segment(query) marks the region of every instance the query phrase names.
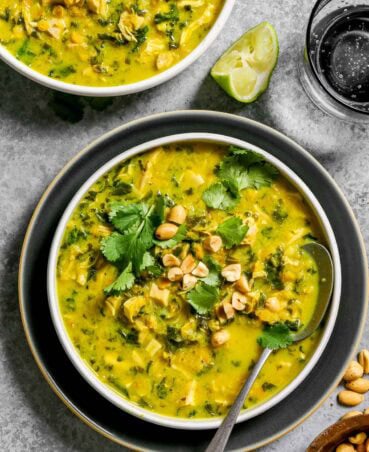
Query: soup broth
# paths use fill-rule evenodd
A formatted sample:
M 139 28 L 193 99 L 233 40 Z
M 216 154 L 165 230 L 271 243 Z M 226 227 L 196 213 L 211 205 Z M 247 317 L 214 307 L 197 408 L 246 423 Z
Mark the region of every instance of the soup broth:
M 315 262 L 301 247 L 310 240 L 324 240 L 313 213 L 301 195 L 285 178 L 253 152 L 209 143 L 195 142 L 161 147 L 134 157 L 116 166 L 97 181 L 82 198 L 68 222 L 59 253 L 57 271 L 57 286 L 61 313 L 71 341 L 80 355 L 101 381 L 135 404 L 164 415 L 185 418 L 206 418 L 224 415 L 234 400 L 242 384 L 260 355 L 262 349 L 258 340 L 268 326 L 277 324 L 295 332 L 312 317 L 319 289 L 319 276 Z M 253 407 L 271 398 L 297 377 L 314 352 L 320 336 L 319 331 L 305 341 L 274 352 L 262 370 L 245 403 L 245 408 Z M 175 235 L 167 239 L 162 231 Z
M 173 66 L 193 51 L 204 38 L 214 23 L 223 6 L 223 0 L 136 0 L 129 1 L 113 0 L 71 0 L 49 1 L 27 0 L 19 1 L 3 0 L 0 6 L 0 43 L 21 61 L 33 69 L 52 78 L 77 85 L 98 86 L 113 86 L 138 82 L 158 74 Z

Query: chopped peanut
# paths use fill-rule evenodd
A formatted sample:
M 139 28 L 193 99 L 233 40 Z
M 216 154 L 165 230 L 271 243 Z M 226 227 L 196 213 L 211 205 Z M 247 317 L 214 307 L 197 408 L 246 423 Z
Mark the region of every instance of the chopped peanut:
M 201 278 L 206 277 L 209 275 L 209 270 L 207 266 L 202 262 L 199 262 L 199 263 L 196 267 L 192 272 L 192 275 L 196 276 Z
M 204 243 L 204 248 L 208 251 L 213 253 L 217 253 L 222 247 L 223 243 L 221 237 L 216 235 L 212 235 L 205 238 Z
M 183 271 L 178 267 L 171 267 L 168 271 L 168 279 L 173 282 L 182 280 L 183 276 Z
M 183 290 L 188 291 L 195 287 L 196 283 L 197 283 L 197 279 L 196 277 L 189 274 L 186 274 L 183 276 L 182 285 Z
M 223 269 L 221 273 L 224 278 L 229 282 L 234 282 L 239 280 L 241 276 L 241 265 L 239 264 L 232 264 L 227 266 Z
M 196 266 L 196 262 L 194 258 L 191 254 L 188 254 L 183 261 L 181 265 L 181 268 L 184 274 L 186 274 L 190 273 L 194 270 Z
M 220 330 L 213 333 L 211 339 L 211 343 L 213 346 L 214 347 L 218 347 L 223 345 L 230 340 L 230 335 L 228 331 L 226 330 Z
M 169 253 L 170 254 L 165 254 L 162 259 L 162 260 L 164 267 L 179 267 L 181 263 L 179 259 L 174 255 Z

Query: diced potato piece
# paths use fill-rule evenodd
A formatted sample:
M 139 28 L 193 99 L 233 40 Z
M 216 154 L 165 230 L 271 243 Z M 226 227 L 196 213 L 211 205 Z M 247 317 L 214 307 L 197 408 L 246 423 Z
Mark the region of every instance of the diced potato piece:
M 151 357 L 152 357 L 162 348 L 162 344 L 158 341 L 156 339 L 152 339 L 148 344 L 146 347 L 146 350 L 150 356 Z
M 151 286 L 150 293 L 150 297 L 154 300 L 158 302 L 162 305 L 164 306 L 168 306 L 169 298 L 170 293 L 168 289 L 159 289 L 159 288 L 154 282 Z

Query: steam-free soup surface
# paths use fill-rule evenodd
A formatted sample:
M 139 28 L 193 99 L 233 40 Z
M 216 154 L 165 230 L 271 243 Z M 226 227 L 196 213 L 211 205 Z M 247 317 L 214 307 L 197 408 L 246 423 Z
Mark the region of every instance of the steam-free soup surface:
M 80 355 L 101 381 L 135 404 L 161 414 L 185 418 L 208 418 L 225 414 L 262 351 L 257 339 L 272 325 L 295 331 L 310 320 L 317 299 L 319 275 L 314 261 L 300 246 L 321 236 L 313 215 L 300 194 L 274 169 L 253 153 L 207 143 L 191 143 L 161 147 L 133 158 L 115 167 L 93 185 L 82 199 L 68 222 L 58 257 L 57 284 L 61 313 L 70 338 Z M 298 375 L 309 360 L 319 340 L 318 333 L 305 341 L 274 352 L 263 369 L 245 403 L 245 409 L 262 403 L 280 391 Z M 158 233 L 158 226 L 174 225 L 175 235 L 169 240 Z M 175 215 L 185 211 L 185 220 Z
M 62 0 L 58 1 L 30 0 L 3 0 L 0 4 L 0 43 L 25 64 L 47 76 L 70 83 L 93 86 L 111 86 L 131 83 L 146 79 L 166 70 L 187 56 L 204 38 L 214 23 L 223 5 L 223 0 L 132 0 L 128 1 L 114 0 Z

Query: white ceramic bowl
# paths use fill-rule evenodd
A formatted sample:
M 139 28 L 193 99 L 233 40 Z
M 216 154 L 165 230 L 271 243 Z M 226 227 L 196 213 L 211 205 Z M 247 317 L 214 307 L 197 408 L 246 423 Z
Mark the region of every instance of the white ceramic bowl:
M 304 182 L 282 162 L 262 149 L 243 141 L 221 135 L 204 133 L 188 133 L 165 137 L 147 142 L 124 152 L 108 162 L 90 177 L 82 186 L 70 202 L 59 223 L 53 240 L 49 257 L 47 279 L 49 304 L 54 325 L 60 340 L 69 358 L 80 373 L 91 386 L 103 396 L 118 407 L 127 412 L 144 420 L 169 427 L 195 430 L 217 428 L 220 424 L 221 418 L 193 420 L 175 418 L 154 413 L 144 409 L 123 398 L 116 392 L 100 381 L 95 374 L 80 356 L 74 347 L 65 328 L 58 301 L 56 286 L 56 272 L 58 251 L 63 237 L 65 228 L 71 215 L 83 196 L 94 183 L 105 173 L 119 163 L 132 157 L 156 147 L 176 142 L 197 141 L 205 141 L 237 146 L 253 150 L 261 154 L 281 172 L 300 192 L 309 204 L 319 221 L 334 262 L 334 275 L 335 281 L 332 299 L 320 343 L 310 360 L 295 380 L 280 392 L 264 403 L 251 409 L 242 412 L 238 418 L 238 422 L 244 421 L 260 414 L 272 407 L 290 394 L 309 374 L 322 354 L 332 333 L 338 312 L 341 290 L 341 269 L 338 248 L 332 228 L 326 215 L 316 198 Z
M 234 6 L 235 0 L 224 0 L 224 5 L 218 17 L 207 35 L 193 51 L 178 63 L 167 70 L 159 74 L 144 80 L 134 83 L 109 87 L 93 87 L 62 82 L 42 74 L 32 69 L 12 55 L 6 48 L 0 45 L 0 58 L 11 67 L 28 78 L 44 86 L 66 93 L 83 96 L 104 97 L 120 96 L 140 92 L 149 89 L 165 82 L 176 76 L 199 58 L 210 46 L 217 37 L 225 24 Z

